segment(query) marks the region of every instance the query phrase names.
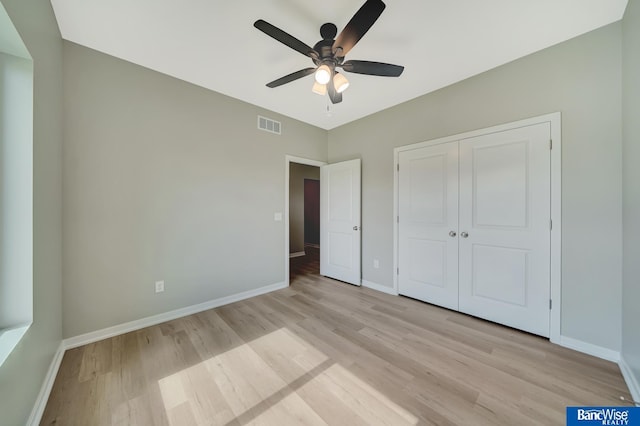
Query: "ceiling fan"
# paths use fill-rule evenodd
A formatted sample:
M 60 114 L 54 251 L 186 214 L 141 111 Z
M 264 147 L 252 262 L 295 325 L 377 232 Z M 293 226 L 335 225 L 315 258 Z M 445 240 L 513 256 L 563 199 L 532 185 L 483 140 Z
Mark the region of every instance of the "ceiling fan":
M 349 82 L 344 75 L 338 72 L 337 67 L 347 72 L 378 76 L 399 77 L 402 73 L 405 67 L 391 64 L 370 61 L 352 60 L 344 61 L 346 55 L 366 33 L 380 16 L 386 6 L 381 0 L 367 0 L 364 4 L 356 13 L 337 37 L 337 26 L 331 23 L 324 23 L 320 29 L 321 40 L 312 48 L 296 38 L 262 19 L 257 20 L 254 24 L 256 28 L 285 45 L 312 59 L 315 66 L 297 71 L 270 82 L 266 86 L 273 88 L 280 86 L 311 74 L 315 74 L 315 80 L 312 91 L 321 95 L 328 93 L 331 102 L 335 104 L 342 101 L 342 92 L 349 86 Z

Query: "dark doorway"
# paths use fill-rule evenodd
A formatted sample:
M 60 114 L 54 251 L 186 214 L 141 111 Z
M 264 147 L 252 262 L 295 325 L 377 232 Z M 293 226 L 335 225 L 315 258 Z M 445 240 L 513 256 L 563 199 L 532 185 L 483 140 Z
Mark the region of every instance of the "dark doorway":
M 295 276 L 303 275 L 307 273 L 319 274 L 320 236 L 320 167 L 299 163 L 289 162 L 289 268 L 290 280 Z
M 304 179 L 304 241 L 305 245 L 311 245 L 318 246 L 320 243 L 320 183 L 318 180 L 308 179 Z

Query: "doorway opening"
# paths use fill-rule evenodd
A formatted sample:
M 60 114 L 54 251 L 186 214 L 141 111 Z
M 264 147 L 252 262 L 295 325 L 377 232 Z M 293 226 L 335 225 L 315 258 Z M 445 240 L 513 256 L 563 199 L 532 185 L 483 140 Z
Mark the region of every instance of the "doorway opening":
M 297 276 L 308 274 L 319 274 L 320 240 L 320 167 L 290 162 L 289 187 L 289 267 L 290 279 L 294 281 Z
M 326 163 L 313 160 L 286 156 L 285 202 L 285 281 L 290 284 L 291 280 L 305 274 L 319 274 L 320 268 L 320 167 Z

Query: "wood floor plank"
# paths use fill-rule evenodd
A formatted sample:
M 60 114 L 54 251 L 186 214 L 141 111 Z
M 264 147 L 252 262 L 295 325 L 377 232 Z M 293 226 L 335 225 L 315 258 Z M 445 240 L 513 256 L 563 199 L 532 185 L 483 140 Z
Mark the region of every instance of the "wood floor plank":
M 136 397 L 144 393 L 147 387 L 147 382 L 145 376 L 140 373 L 144 368 L 141 356 L 137 334 L 134 332 L 112 338 L 112 369 L 113 391 L 110 393 L 112 402 L 115 405 Z
M 169 426 L 169 421 L 165 409 L 159 409 L 157 402 L 159 398 L 159 390 L 157 386 L 150 386 L 145 393 L 130 399 L 120 404 L 112 409 L 111 423 L 106 422 L 96 423 L 90 423 L 90 424 L 127 426 L 132 425 L 141 426 L 145 425 L 164 426 Z M 65 421 L 57 424 L 72 425 L 81 425 L 82 423 L 71 421 Z M 78 407 L 73 407 L 74 410 L 78 410 Z
M 78 378 L 81 381 L 88 381 L 111 370 L 111 354 L 112 340 L 108 339 L 87 345 L 83 352 L 83 355 Z
M 181 374 L 182 385 L 187 399 L 191 405 L 193 414 L 198 424 L 226 424 L 234 421 L 235 416 L 216 383 L 214 379 L 210 374 L 205 363 L 199 363 L 182 371 Z
M 218 308 L 218 314 L 245 342 L 253 340 L 253 339 L 269 333 L 277 329 L 277 327 L 260 315 L 246 303 L 242 302 L 236 302 L 236 303 Z
M 210 373 L 214 376 L 223 396 L 239 420 L 241 424 L 261 423 L 282 424 L 296 424 L 295 419 L 303 420 L 304 424 L 324 424 L 320 417 L 296 394 L 289 387 L 287 383 L 279 377 L 249 345 L 242 345 L 228 352 L 221 354 L 206 362 Z
M 225 352 L 238 346 L 244 344 L 244 340 L 213 310 L 210 310 L 196 314 L 191 315 L 182 319 L 185 325 L 185 330 L 194 347 L 202 359 L 207 359 L 220 353 Z
M 616 364 L 554 345 L 545 339 L 405 297 L 396 297 L 328 279 L 318 274 L 318 249 L 308 248 L 306 256 L 291 259 L 291 285 L 287 288 L 66 351 L 42 419 L 42 425 L 182 425 L 472 425 L 562 425 L 567 405 L 620 405 L 619 396 L 631 398 Z

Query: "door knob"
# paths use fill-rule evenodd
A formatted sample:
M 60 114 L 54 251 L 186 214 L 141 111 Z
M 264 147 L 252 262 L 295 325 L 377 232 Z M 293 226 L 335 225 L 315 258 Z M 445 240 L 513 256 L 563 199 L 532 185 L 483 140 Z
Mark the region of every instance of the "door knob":
M 460 235 L 464 238 L 467 238 L 468 237 L 468 233 L 466 232 L 462 232 Z
M 357 225 L 353 227 L 354 232 L 355 231 L 358 231 L 359 229 L 359 228 Z
M 456 232 L 452 230 L 452 231 L 449 232 L 449 236 L 451 237 L 455 237 L 457 234 Z

